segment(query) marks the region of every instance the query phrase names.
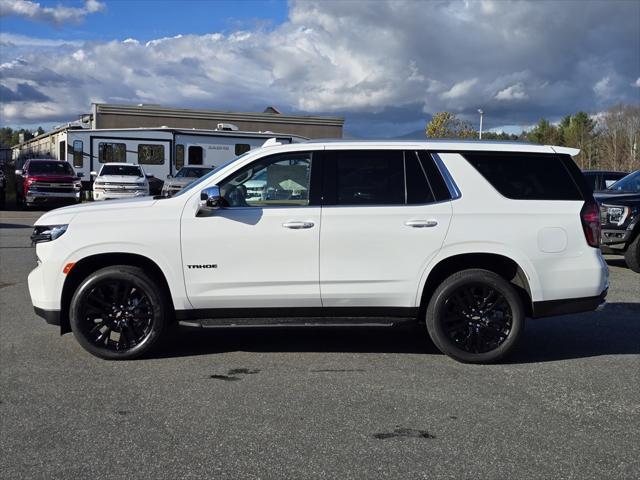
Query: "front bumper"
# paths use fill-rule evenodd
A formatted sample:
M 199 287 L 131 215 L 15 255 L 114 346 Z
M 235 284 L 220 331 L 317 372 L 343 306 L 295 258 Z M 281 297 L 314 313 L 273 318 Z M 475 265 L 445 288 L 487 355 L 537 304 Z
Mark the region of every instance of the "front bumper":
M 133 198 L 137 197 L 148 196 L 150 193 L 146 190 L 140 190 L 120 191 L 116 192 L 108 191 L 99 191 L 93 190 L 93 199 L 97 201 L 101 200 L 118 199 Z
M 46 310 L 38 307 L 33 307 L 36 314 L 45 320 L 47 324 L 59 326 L 61 325 L 61 312 L 58 310 Z
M 71 200 L 80 201 L 80 191 L 79 189 L 73 192 L 46 192 L 30 190 L 27 191 L 25 199 L 27 203 L 50 202 Z
M 608 287 L 600 295 L 592 297 L 573 298 L 547 301 L 533 302 L 533 318 L 537 318 L 560 315 L 585 312 L 594 311 L 600 311 L 604 309 L 606 305 L 606 298 L 608 291 Z
M 632 230 L 612 229 L 603 229 L 601 235 L 601 244 L 604 246 L 619 244 L 625 244 L 631 240 Z

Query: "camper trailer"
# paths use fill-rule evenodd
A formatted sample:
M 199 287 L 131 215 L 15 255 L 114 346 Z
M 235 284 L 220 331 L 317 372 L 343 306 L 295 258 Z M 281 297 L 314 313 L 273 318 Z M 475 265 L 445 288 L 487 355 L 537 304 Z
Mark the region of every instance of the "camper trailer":
M 29 147 L 22 150 L 21 158 L 16 158 L 16 165 L 31 157 L 42 156 L 68 161 L 82 180 L 84 189 L 88 189 L 92 180 L 91 172 L 99 171 L 104 163 L 119 162 L 134 163 L 142 166 L 147 175 L 163 180 L 176 172 L 185 165 L 194 165 L 215 167 L 252 149 L 262 146 L 267 139 L 274 138 L 281 144 L 295 143 L 308 140 L 304 137 L 270 132 L 246 132 L 235 129 L 231 125 L 221 124 L 217 130 L 158 128 L 97 129 L 68 128 L 53 132 L 46 139 L 46 143 L 31 140 Z

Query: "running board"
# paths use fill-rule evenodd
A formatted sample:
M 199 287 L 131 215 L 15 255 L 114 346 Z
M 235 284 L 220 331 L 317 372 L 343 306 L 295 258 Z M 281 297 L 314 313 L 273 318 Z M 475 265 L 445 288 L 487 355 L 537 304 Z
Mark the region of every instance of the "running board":
M 232 328 L 254 328 L 277 327 L 390 327 L 409 322 L 415 321 L 415 319 L 407 318 L 403 317 L 399 318 L 364 318 L 353 317 L 349 318 L 333 318 L 329 319 L 325 318 L 244 318 L 233 319 L 229 318 L 189 320 L 182 320 L 178 321 L 178 325 L 182 327 L 199 329 Z

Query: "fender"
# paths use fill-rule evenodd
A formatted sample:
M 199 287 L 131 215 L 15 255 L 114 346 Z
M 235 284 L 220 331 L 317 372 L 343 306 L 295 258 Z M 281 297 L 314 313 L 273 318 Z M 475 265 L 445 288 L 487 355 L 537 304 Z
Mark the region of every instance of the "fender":
M 523 253 L 507 245 L 497 242 L 465 242 L 446 245 L 433 257 L 424 270 L 422 274 L 416 292 L 414 306 L 420 306 L 423 292 L 429 275 L 438 264 L 447 259 L 458 255 L 471 254 L 491 254 L 500 255 L 508 258 L 514 261 L 524 273 L 529 286 L 532 302 L 541 299 L 541 286 L 537 275 L 533 266 Z

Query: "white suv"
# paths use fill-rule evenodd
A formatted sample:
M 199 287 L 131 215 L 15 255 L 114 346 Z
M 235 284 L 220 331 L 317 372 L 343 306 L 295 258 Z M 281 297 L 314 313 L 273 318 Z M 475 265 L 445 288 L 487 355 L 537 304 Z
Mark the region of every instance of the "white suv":
M 599 250 L 599 211 L 571 155 L 577 150 L 558 147 L 486 142 L 370 142 L 338 141 L 269 146 L 249 152 L 207 174 L 171 198 L 76 206 L 50 211 L 37 220 L 32 238 L 37 244 L 38 265 L 28 277 L 29 289 L 36 313 L 65 332 L 72 331 L 85 350 L 105 359 L 137 358 L 153 348 L 173 324 L 201 328 L 241 325 L 390 325 L 402 321 L 420 322 L 441 351 L 460 361 L 483 363 L 496 361 L 512 350 L 522 332 L 525 318 L 595 310 L 603 306 L 608 286 L 608 270 Z M 247 185 L 264 181 L 263 195 L 247 195 Z
M 97 200 L 118 199 L 145 196 L 149 196 L 149 182 L 141 166 L 134 164 L 113 162 L 103 165 L 93 183 L 93 199 Z M 92 176 L 96 176 L 96 172 L 91 172 Z

